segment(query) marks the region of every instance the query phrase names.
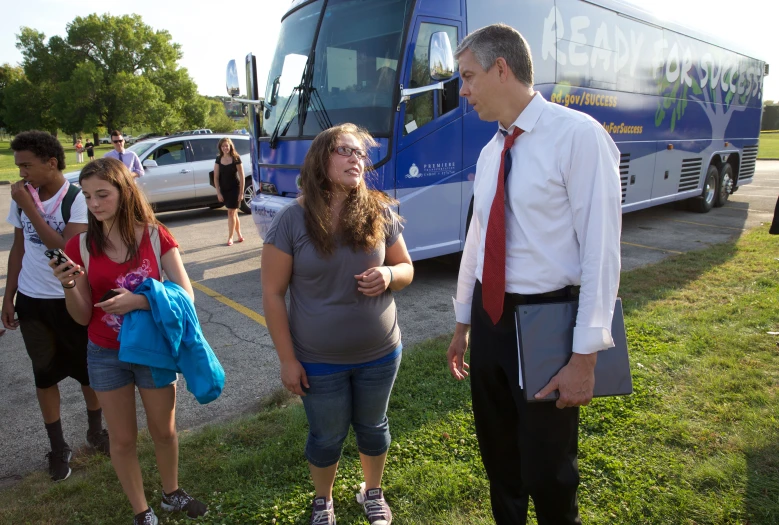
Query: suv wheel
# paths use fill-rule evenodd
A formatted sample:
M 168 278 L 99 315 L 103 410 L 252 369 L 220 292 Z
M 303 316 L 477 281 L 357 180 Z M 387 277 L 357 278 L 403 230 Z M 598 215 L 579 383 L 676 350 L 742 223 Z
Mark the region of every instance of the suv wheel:
M 251 213 L 251 206 L 250 204 L 255 195 L 255 193 L 251 177 L 247 177 L 245 181 L 244 194 L 240 204 L 240 209 L 243 213 L 247 214 Z

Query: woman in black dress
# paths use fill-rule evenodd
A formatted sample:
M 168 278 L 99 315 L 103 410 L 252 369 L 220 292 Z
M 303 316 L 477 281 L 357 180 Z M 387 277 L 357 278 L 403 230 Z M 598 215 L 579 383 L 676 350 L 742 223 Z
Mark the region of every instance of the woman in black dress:
M 214 176 L 214 181 L 219 201 L 224 203 L 228 211 L 228 238 L 227 245 L 232 247 L 234 233 L 238 237 L 237 242 L 244 242 L 240 227 L 240 222 L 237 216 L 237 212 L 244 192 L 244 182 L 245 178 L 240 156 L 236 151 L 233 143 L 230 138 L 225 137 L 218 142 L 218 155 L 215 161 Z

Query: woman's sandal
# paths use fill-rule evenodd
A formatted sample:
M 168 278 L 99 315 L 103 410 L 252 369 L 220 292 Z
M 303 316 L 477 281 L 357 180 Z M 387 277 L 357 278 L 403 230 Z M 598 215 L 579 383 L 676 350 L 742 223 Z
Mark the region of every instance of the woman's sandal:
M 233 244 L 233 240 L 231 239 L 230 238 L 227 242 L 227 246 L 232 246 Z
M 244 242 L 245 239 L 242 236 L 238 238 L 237 242 Z

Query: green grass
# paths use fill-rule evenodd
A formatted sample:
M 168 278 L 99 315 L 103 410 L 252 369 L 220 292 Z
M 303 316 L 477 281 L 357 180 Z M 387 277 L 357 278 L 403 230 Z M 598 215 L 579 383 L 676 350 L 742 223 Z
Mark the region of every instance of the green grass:
M 760 134 L 760 139 L 758 153 L 758 159 L 766 159 L 768 158 L 779 159 L 779 133 L 776 132 L 772 133 L 766 133 L 764 132 Z
M 7 180 L 13 182 L 19 180 L 19 172 L 14 163 L 13 152 L 10 148 L 10 142 L 0 142 L 0 181 Z M 75 149 L 68 140 L 67 144 L 63 143 L 66 156 L 66 166 L 65 173 L 80 169 L 84 164 L 80 165 L 76 163 L 76 154 Z M 108 145 L 101 145 L 95 148 L 95 157 L 100 157 L 113 148 Z M 84 161 L 89 159 L 84 151 Z
M 763 226 L 735 242 L 669 258 L 658 264 L 623 274 L 620 292 L 624 304 L 635 391 L 632 396 L 597 400 L 582 411 L 580 446 L 580 505 L 585 524 L 731 524 L 770 525 L 779 523 L 779 350 L 776 336 L 766 334 L 779 328 L 779 265 L 776 261 L 777 241 Z M 491 524 L 487 481 L 479 459 L 470 406 L 469 385 L 450 379 L 443 357 L 449 340 L 444 337 L 407 349 L 388 412 L 393 436 L 384 486 L 398 524 Z M 303 454 L 307 425 L 300 402 L 280 394 L 259 407 L 255 415 L 181 435 L 181 485 L 210 504 L 211 511 L 204 523 L 223 524 L 265 523 L 306 524 L 313 492 Z M 74 474 L 68 482 L 52 485 L 44 472 L 36 472 L 0 494 L 0 523 L 125 524 L 132 513 L 107 459 L 80 454 L 73 462 Z M 357 451 L 352 437 L 348 438 L 333 494 L 340 525 L 366 524 L 352 496 L 361 478 Z M 159 509 L 160 483 L 148 434 L 143 433 L 139 449 L 147 494 L 151 505 Z M 186 522 L 181 516 L 160 520 L 165 524 Z

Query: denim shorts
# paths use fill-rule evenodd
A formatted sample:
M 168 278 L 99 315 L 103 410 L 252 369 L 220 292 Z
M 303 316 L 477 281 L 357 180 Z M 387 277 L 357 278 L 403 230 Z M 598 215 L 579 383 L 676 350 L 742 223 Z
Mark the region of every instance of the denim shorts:
M 90 385 L 96 392 L 103 392 L 115 390 L 134 383 L 138 388 L 151 389 L 161 388 L 169 385 L 157 386 L 154 381 L 150 367 L 146 366 L 122 362 L 118 357 L 119 353 L 118 349 L 111 349 L 98 346 L 90 340 L 87 346 L 87 362 Z
M 347 370 L 326 375 L 308 377 L 309 388 L 304 390 L 306 394 L 302 399 L 310 428 L 305 451 L 306 458 L 314 467 L 324 468 L 339 462 L 343 443 L 351 425 L 355 432 L 358 450 L 366 456 L 378 456 L 387 451 L 391 440 L 388 421 L 386 414 L 390 395 L 401 361 L 402 353 L 394 360 L 372 366 Z

